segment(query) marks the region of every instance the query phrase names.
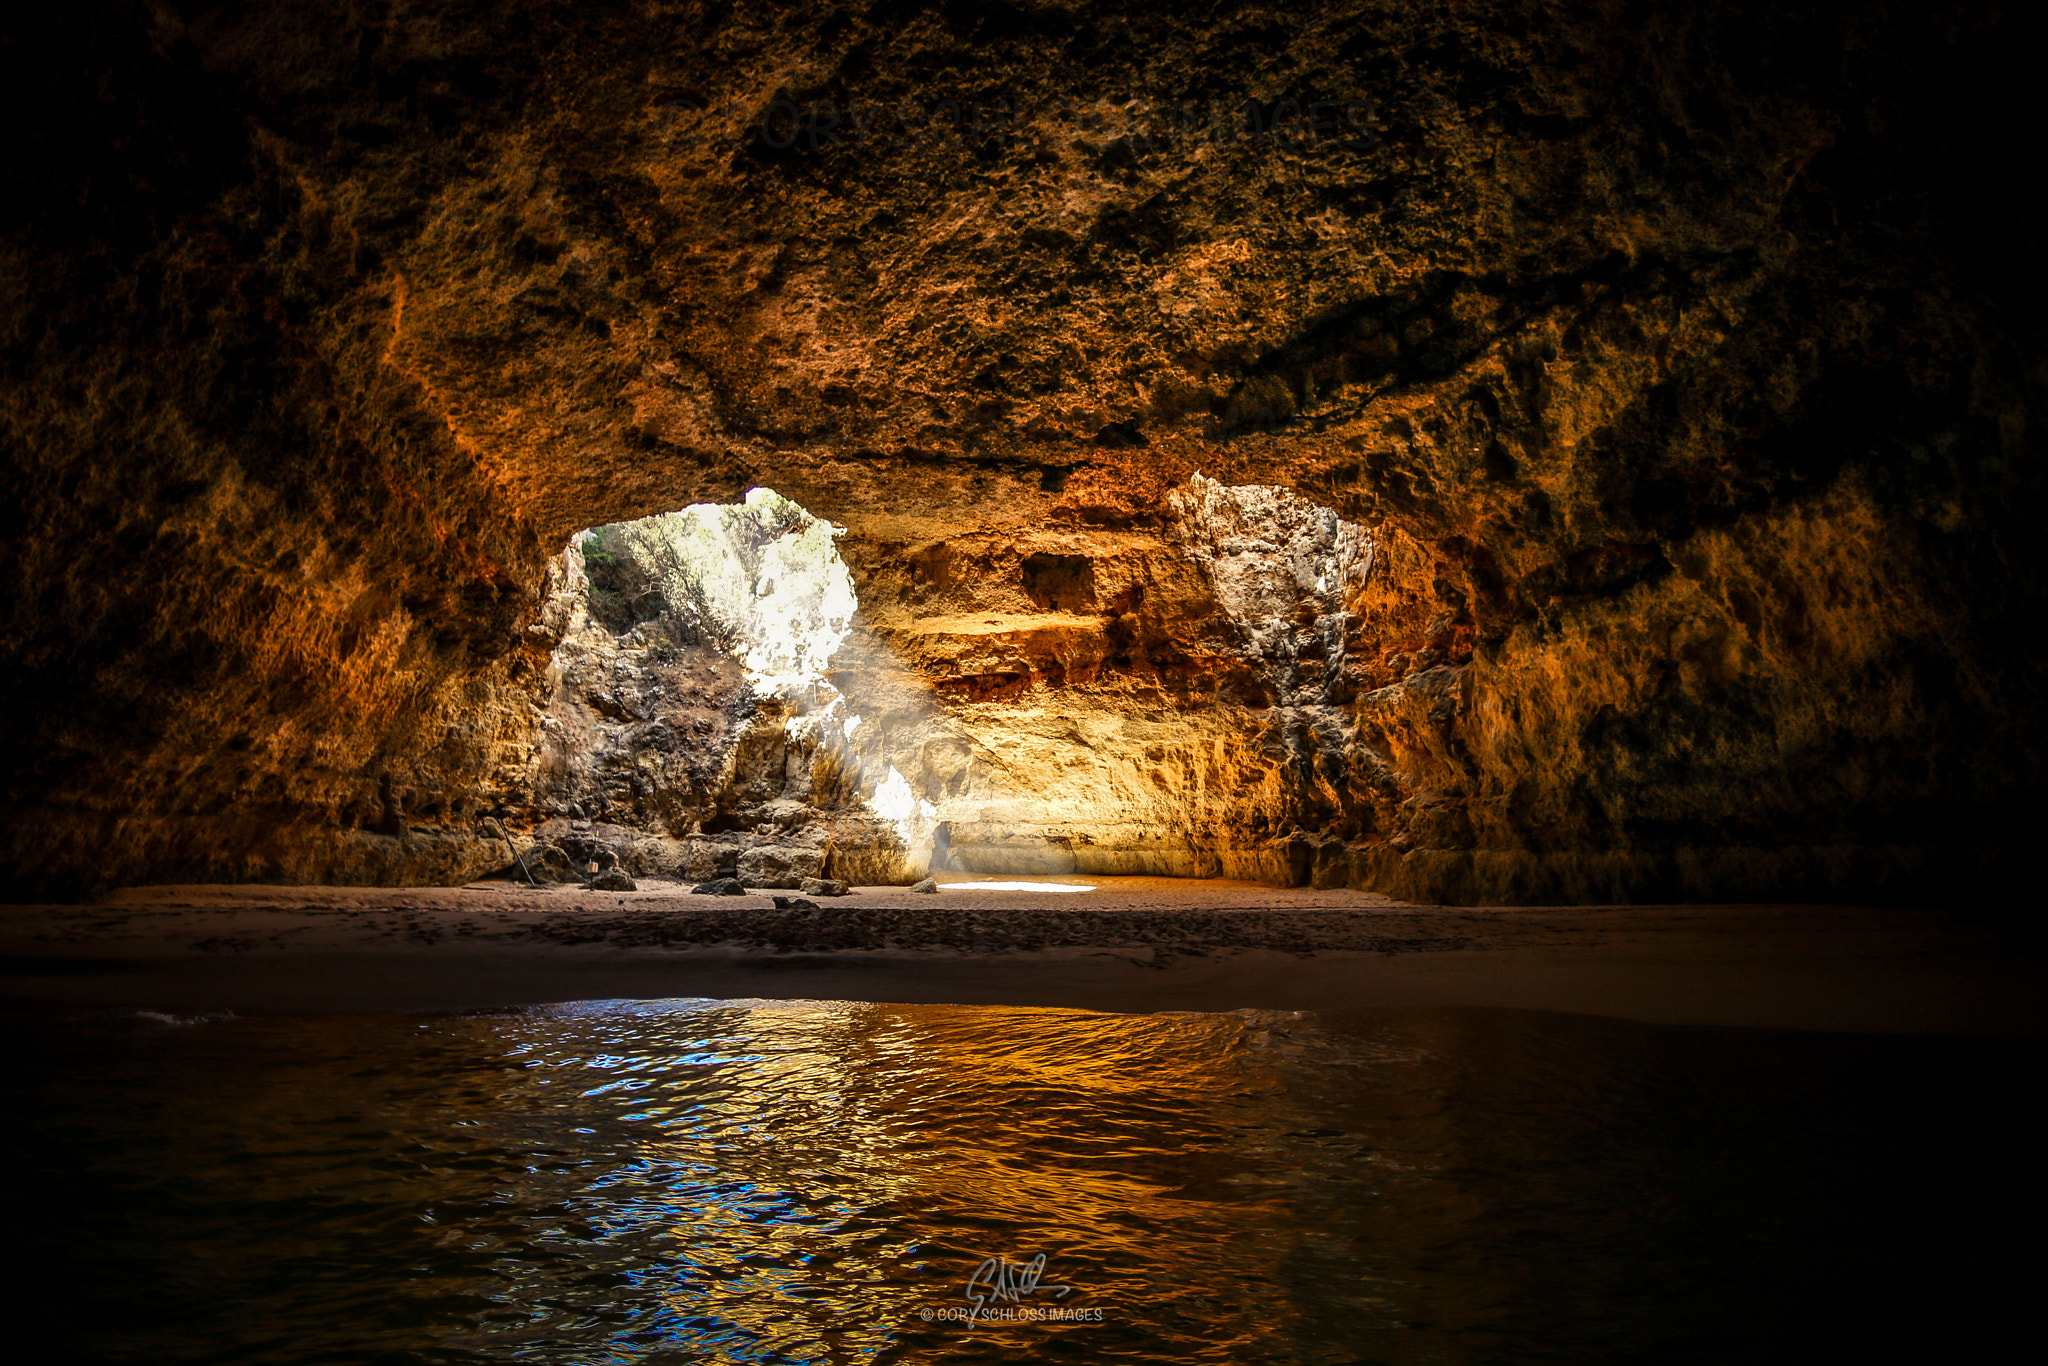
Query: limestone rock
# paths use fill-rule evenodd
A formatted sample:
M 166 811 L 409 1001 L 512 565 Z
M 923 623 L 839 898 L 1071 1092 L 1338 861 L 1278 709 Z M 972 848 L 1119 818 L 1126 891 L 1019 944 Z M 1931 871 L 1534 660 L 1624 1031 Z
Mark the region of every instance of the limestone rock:
M 738 857 L 739 878 L 750 886 L 796 889 L 806 880 L 816 876 L 823 858 L 823 850 L 815 847 L 775 845 L 751 847 Z
M 2005 154 L 2044 125 L 2032 8 L 1851 4 L 1821 22 L 1766 0 L 1704 0 L 1642 25 L 1593 5 L 1271 6 L 1256 19 L 1145 0 L 1084 17 L 1059 2 L 913 21 L 827 1 L 760 31 L 741 13 L 650 8 L 366 7 L 339 27 L 326 6 L 283 0 L 245 7 L 45 6 L 0 44 L 7 82 L 39 127 L 0 205 L 0 461 L 10 499 L 0 520 L 0 887 L 29 898 L 139 881 L 459 881 L 502 865 L 474 818 L 602 838 L 627 872 L 899 884 L 932 870 L 1222 873 L 1478 900 L 1959 896 L 2029 853 L 2048 730 L 2039 627 L 2048 598 L 2048 429 L 2037 218 Z M 609 529 L 709 503 L 749 596 L 698 592 Z M 836 108 L 833 140 L 768 156 L 746 130 L 777 83 Z M 860 613 L 833 626 L 826 593 L 787 593 L 788 550 L 836 545 Z M 1005 112 L 904 126 L 903 92 L 991 91 Z M 823 690 L 769 683 L 817 667 L 814 633 L 748 661 L 797 612 L 840 639 Z M 1335 123 L 1279 118 L 1325 100 Z
M 637 891 L 637 884 L 623 869 L 612 867 L 594 875 L 586 885 L 592 891 L 619 891 L 628 892 Z
M 834 879 L 808 878 L 801 883 L 800 890 L 808 896 L 817 896 L 836 897 L 849 895 L 851 890 L 846 882 Z
M 934 878 L 926 877 L 911 885 L 907 889 L 910 893 L 925 894 L 934 894 L 939 890 Z

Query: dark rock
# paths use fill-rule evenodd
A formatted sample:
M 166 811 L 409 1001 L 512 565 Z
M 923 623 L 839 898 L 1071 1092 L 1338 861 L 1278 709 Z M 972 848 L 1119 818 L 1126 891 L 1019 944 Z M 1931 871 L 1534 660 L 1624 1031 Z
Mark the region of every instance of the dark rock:
M 592 878 L 587 885 L 590 890 L 599 891 L 637 891 L 637 884 L 623 869 L 612 867 L 599 873 Z
M 776 909 L 815 910 L 819 909 L 816 903 L 804 898 L 788 898 L 779 896 L 771 898 Z
M 558 883 L 580 880 L 568 857 L 562 850 L 551 844 L 537 844 L 521 851 L 523 866 L 538 883 Z
M 564 854 L 571 865 L 579 869 L 586 869 L 594 863 L 599 873 L 618 866 L 620 862 L 618 852 L 610 843 L 587 834 L 571 834 L 557 839 L 554 843 Z
M 693 886 L 692 894 L 699 894 L 723 896 L 741 896 L 747 894 L 747 889 L 739 880 L 731 878 L 722 878 Z

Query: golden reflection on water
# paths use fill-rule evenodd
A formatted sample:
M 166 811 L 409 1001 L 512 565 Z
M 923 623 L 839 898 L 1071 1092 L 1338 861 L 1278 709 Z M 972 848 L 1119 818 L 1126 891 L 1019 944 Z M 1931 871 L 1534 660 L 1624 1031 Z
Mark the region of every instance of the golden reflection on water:
M 1278 1082 L 1251 1042 L 1271 1035 L 1243 1017 L 1204 1015 L 1121 1017 L 1071 1011 L 816 1003 L 753 1003 L 678 1015 L 578 1008 L 538 1016 L 465 1022 L 480 1046 L 509 1041 L 539 1100 L 585 1109 L 583 1129 L 614 1144 L 613 1172 L 659 1173 L 658 1178 L 598 1183 L 595 1219 L 638 1231 L 661 1269 L 636 1281 L 667 1309 L 659 1318 L 712 1330 L 720 1340 L 871 1355 L 902 1346 L 905 1336 L 964 1347 L 965 1325 L 930 1325 L 919 1313 L 968 1305 L 967 1279 L 984 1259 L 1048 1257 L 1047 1285 L 1034 1306 L 1100 1310 L 1105 1324 L 977 1324 L 980 1337 L 1104 1331 L 1111 1297 L 1124 1315 L 1175 1303 L 1213 1282 L 1255 1282 L 1291 1242 L 1283 1212 L 1247 1221 L 1273 1203 L 1257 1182 L 1227 1186 L 1256 1152 L 1235 1153 L 1231 1136 L 1246 1125 L 1219 1112 L 1272 1103 Z M 482 1107 L 496 1117 L 528 1107 L 500 1094 Z M 563 1023 L 584 1025 L 564 1053 Z M 663 1047 L 685 1022 L 686 1048 Z M 1244 1207 L 1219 1219 L 1221 1201 Z
M 17 1182 L 14 1226 L 63 1341 L 47 1360 L 309 1366 L 427 1363 L 1159 1362 L 1303 1363 L 1515 1361 L 1850 1359 L 1832 1348 L 1859 1322 L 1899 1334 L 1901 1306 L 1950 1335 L 1959 1294 L 2002 1274 L 1953 1189 L 1996 1172 L 2000 1208 L 2026 1208 L 2025 1162 L 1997 1158 L 2000 1139 L 2028 1129 L 1998 1107 L 2037 1046 L 1684 1029 L 1502 1010 L 1302 1017 L 1255 1013 L 1124 1016 L 1061 1010 L 795 1002 L 591 1002 L 501 1015 L 44 1020 L 8 1049 L 33 1121 L 0 1135 Z M 1045 1256 L 1045 1286 L 1020 1304 L 1100 1314 L 1100 1322 L 957 1322 L 978 1266 Z

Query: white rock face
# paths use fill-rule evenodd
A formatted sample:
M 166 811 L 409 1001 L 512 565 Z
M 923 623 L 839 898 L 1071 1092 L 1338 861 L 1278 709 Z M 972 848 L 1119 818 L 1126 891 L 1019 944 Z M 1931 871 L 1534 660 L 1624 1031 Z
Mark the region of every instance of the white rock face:
M 851 576 L 833 544 L 842 531 L 767 488 L 755 488 L 737 505 L 701 504 L 619 525 L 611 531 L 632 554 L 655 571 L 664 597 L 672 606 L 700 614 L 739 660 L 757 697 L 789 698 L 821 683 L 826 666 L 847 638 L 858 603 Z
M 1304 603 L 1313 605 L 1313 633 L 1327 658 L 1342 655 L 1346 597 L 1362 589 L 1374 566 L 1375 547 L 1368 530 L 1285 490 L 1266 486 L 1228 486 L 1199 474 L 1170 497 L 1169 536 L 1183 554 L 1207 567 L 1216 599 L 1239 632 L 1245 655 L 1274 663 L 1298 659 L 1305 641 L 1299 609 Z

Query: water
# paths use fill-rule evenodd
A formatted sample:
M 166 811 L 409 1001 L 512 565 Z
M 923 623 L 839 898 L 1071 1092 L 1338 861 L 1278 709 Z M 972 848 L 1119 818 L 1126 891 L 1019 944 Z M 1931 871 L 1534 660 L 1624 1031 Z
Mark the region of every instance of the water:
M 2030 1303 L 2035 1266 L 2004 1234 L 2033 1235 L 2043 1203 L 2025 1117 L 2038 1045 L 1650 1026 L 1573 1016 L 1467 1009 L 1387 1015 L 1168 1014 L 803 1002 L 602 1002 L 469 1016 L 198 1017 L 117 1012 L 10 1018 L 10 1089 L 30 1117 L 8 1126 L 8 1228 L 19 1253 L 10 1337 L 38 1336 L 37 1361 L 171 1363 L 1447 1362 L 1653 1362 L 1890 1359 L 1893 1347 L 1966 1360 Z M 1041 1288 L 995 1309 L 1059 1308 L 1068 1322 L 959 1321 L 983 1261 L 1044 1254 Z

